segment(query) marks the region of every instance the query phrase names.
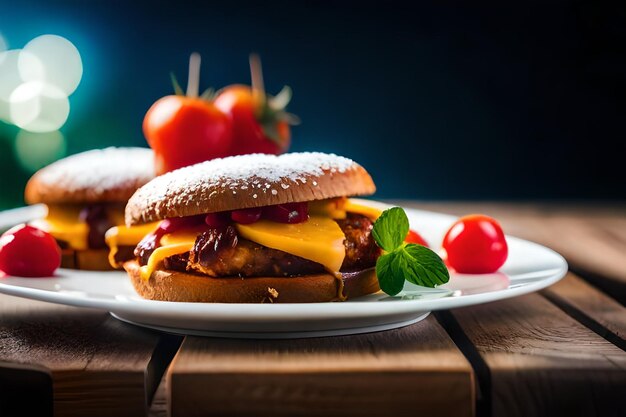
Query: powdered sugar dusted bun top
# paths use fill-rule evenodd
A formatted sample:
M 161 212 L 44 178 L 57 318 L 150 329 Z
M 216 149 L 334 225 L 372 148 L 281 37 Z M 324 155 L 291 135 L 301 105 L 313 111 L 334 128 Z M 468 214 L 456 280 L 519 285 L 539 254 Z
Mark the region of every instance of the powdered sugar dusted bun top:
M 27 184 L 25 191 L 25 201 L 30 204 L 38 203 L 57 204 L 85 204 L 105 202 L 126 202 L 131 195 L 140 187 L 155 177 L 154 154 L 150 149 L 129 147 L 125 148 L 110 147 L 105 149 L 93 150 L 73 155 L 55 162 L 34 174 Z
M 318 153 L 289 153 L 278 156 L 261 154 L 242 155 L 213 160 L 177 170 L 156 178 L 138 190 L 130 199 L 126 207 L 126 222 L 129 226 L 168 218 L 294 202 L 310 201 L 343 196 L 366 195 L 374 193 L 375 186 L 370 176 L 364 168 L 352 160 L 332 154 Z

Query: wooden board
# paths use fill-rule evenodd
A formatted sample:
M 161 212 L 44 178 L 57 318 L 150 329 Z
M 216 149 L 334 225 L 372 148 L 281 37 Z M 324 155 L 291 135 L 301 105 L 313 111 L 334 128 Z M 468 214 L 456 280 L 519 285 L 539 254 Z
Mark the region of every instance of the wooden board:
M 34 366 L 28 366 L 7 362 L 0 362 L 0 416 L 6 417 L 19 416 L 51 416 L 53 412 L 53 403 L 52 380 L 46 369 L 38 369 Z
M 148 417 L 165 417 L 169 416 L 169 392 L 167 382 L 167 370 L 161 380 L 155 392 L 151 403 L 149 408 Z
M 0 415 L 5 416 L 12 410 L 22 411 L 18 415 L 26 415 L 24 408 L 39 406 L 39 412 L 30 415 L 46 415 L 53 411 L 55 416 L 136 416 L 145 415 L 148 404 L 166 366 L 173 356 L 181 339 L 125 324 L 113 318 L 106 312 L 63 306 L 0 295 L 0 381 L 5 381 L 12 386 L 10 380 L 24 381 L 11 393 L 0 390 L 0 405 L 5 407 L 4 412 L 0 408 Z M 34 392 L 51 393 L 47 397 L 42 394 L 33 398 Z
M 458 215 L 480 212 L 496 218 L 502 223 L 505 233 L 538 242 L 555 250 L 565 257 L 573 270 L 622 303 L 626 305 L 626 236 L 626 204 L 616 204 L 605 206 L 577 203 L 564 204 L 478 203 L 457 202 L 453 203 L 419 203 L 408 201 L 396 201 L 395 203 L 410 207 Z
M 355 336 L 292 340 L 233 340 L 187 337 L 168 372 L 172 416 L 227 415 L 283 416 L 304 415 L 414 416 L 418 415 L 441 416 L 472 416 L 474 408 L 474 394 L 473 375 L 470 365 L 432 316 L 423 321 L 402 329 Z
M 470 344 L 461 344 L 465 350 L 474 350 L 480 357 L 473 362 L 477 368 L 486 367 L 489 373 L 478 376 L 484 380 L 479 381 L 486 390 L 490 406 L 485 414 L 495 416 L 544 416 L 557 415 L 580 416 L 619 416 L 624 409 L 615 405 L 623 404 L 623 396 L 626 391 L 626 353 L 572 318 L 539 294 L 531 294 L 517 298 L 440 313 L 441 320 L 456 340 L 467 340 Z
M 123 324 L 106 313 L 30 301 L 0 295 L 0 415 L 136 415 L 167 416 L 170 408 L 174 416 L 199 415 L 365 415 L 533 416 L 538 415 L 599 416 L 623 415 L 623 394 L 626 390 L 626 310 L 624 306 L 626 290 L 626 208 L 543 204 L 431 204 L 409 203 L 410 206 L 455 214 L 482 212 L 500 219 L 507 233 L 540 242 L 561 252 L 580 275 L 569 274 L 565 279 L 540 293 L 494 303 L 435 314 L 419 324 L 392 331 L 346 337 L 293 340 L 234 340 L 188 337 L 162 380 L 162 371 L 173 356 L 181 339 Z M 161 380 L 156 395 L 150 395 Z
M 570 272 L 565 278 L 541 293 L 568 314 L 615 345 L 626 351 L 626 308 L 607 295 L 586 282 Z

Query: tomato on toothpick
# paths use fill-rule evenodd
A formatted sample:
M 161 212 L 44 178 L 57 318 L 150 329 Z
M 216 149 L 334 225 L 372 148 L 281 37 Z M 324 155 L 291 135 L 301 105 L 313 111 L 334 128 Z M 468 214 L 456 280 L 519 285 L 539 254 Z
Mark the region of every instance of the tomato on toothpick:
M 158 175 L 186 166 L 216 158 L 228 156 L 230 151 L 232 138 L 231 117 L 223 112 L 214 104 L 212 90 L 208 90 L 199 97 L 199 87 L 200 55 L 193 53 L 190 58 L 188 88 L 185 96 L 175 80 L 173 79 L 175 89 L 177 94 L 164 97 L 156 101 L 148 111 L 143 122 L 143 132 L 150 146 L 154 150 L 156 167 Z
M 61 252 L 54 238 L 48 233 L 28 225 L 22 224 L 12 228 L 3 234 L 0 238 L 0 271 L 12 276 L 29 277 L 45 277 L 53 275 L 55 270 L 60 267 L 61 259 Z
M 508 255 L 508 247 L 504 233 L 498 222 L 493 218 L 483 215 L 474 214 L 462 217 L 451 226 L 444 237 L 442 246 L 445 252 L 444 257 L 446 263 L 460 273 L 478 274 L 495 272 L 504 264 Z
M 286 86 L 274 97 L 268 95 L 265 91 L 260 60 L 257 55 L 250 55 L 250 62 L 252 81 L 252 87 L 241 85 L 232 85 L 221 90 L 215 100 L 215 106 L 225 113 L 231 115 L 233 122 L 233 131 L 232 146 L 230 151 L 232 155 L 254 153 L 279 154 L 287 151 L 289 147 L 291 138 L 290 125 L 299 124 L 299 119 L 285 110 L 292 96 L 291 89 Z

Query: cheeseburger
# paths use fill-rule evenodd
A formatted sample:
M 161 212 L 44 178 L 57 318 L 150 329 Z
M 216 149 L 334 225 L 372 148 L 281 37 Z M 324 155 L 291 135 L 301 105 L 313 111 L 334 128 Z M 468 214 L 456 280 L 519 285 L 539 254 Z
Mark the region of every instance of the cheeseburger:
M 373 194 L 375 185 L 366 170 L 352 160 L 331 154 L 315 153 L 290 153 L 278 156 L 255 154 L 216 159 L 174 171 L 156 178 L 139 189 L 130 199 L 126 207 L 126 223 L 128 227 L 161 222 L 134 248 L 136 258 L 123 264 L 136 290 L 142 297 L 157 300 L 191 302 L 254 303 L 263 302 L 319 302 L 343 300 L 378 291 L 379 287 L 374 268 L 380 253 L 371 233 L 373 223 L 381 212 L 351 200 L 346 197 Z
M 25 191 L 25 199 L 28 204 L 43 203 L 48 207 L 48 214 L 44 219 L 34 220 L 31 224 L 50 233 L 57 241 L 62 251 L 62 267 L 91 270 L 103 270 L 110 269 L 133 257 L 133 249 L 150 227 L 129 229 L 124 226 L 124 206 L 128 199 L 137 189 L 152 179 L 155 175 L 152 150 L 142 148 L 107 148 L 100 150 L 93 150 L 77 154 L 60 160 L 40 170 L 28 181 Z M 117 236 L 118 247 L 115 252 L 110 253 L 105 240 L 105 235 L 111 227 Z

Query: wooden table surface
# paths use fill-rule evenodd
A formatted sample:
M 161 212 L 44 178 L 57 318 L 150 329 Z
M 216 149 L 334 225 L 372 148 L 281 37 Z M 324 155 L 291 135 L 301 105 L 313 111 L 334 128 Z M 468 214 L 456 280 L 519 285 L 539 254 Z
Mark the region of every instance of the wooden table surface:
M 435 313 L 422 322 L 400 329 L 354 336 L 294 340 L 235 340 L 167 335 L 122 323 L 101 311 L 61 306 L 0 295 L 0 416 L 151 416 L 250 415 L 259 416 L 330 415 L 388 416 L 415 415 L 438 416 L 626 416 L 626 399 L 626 205 L 463 203 L 420 203 L 404 201 L 405 206 L 456 214 L 481 212 L 498 218 L 508 234 L 533 240 L 561 252 L 570 264 L 570 272 L 563 280 L 544 291 L 494 303 Z

